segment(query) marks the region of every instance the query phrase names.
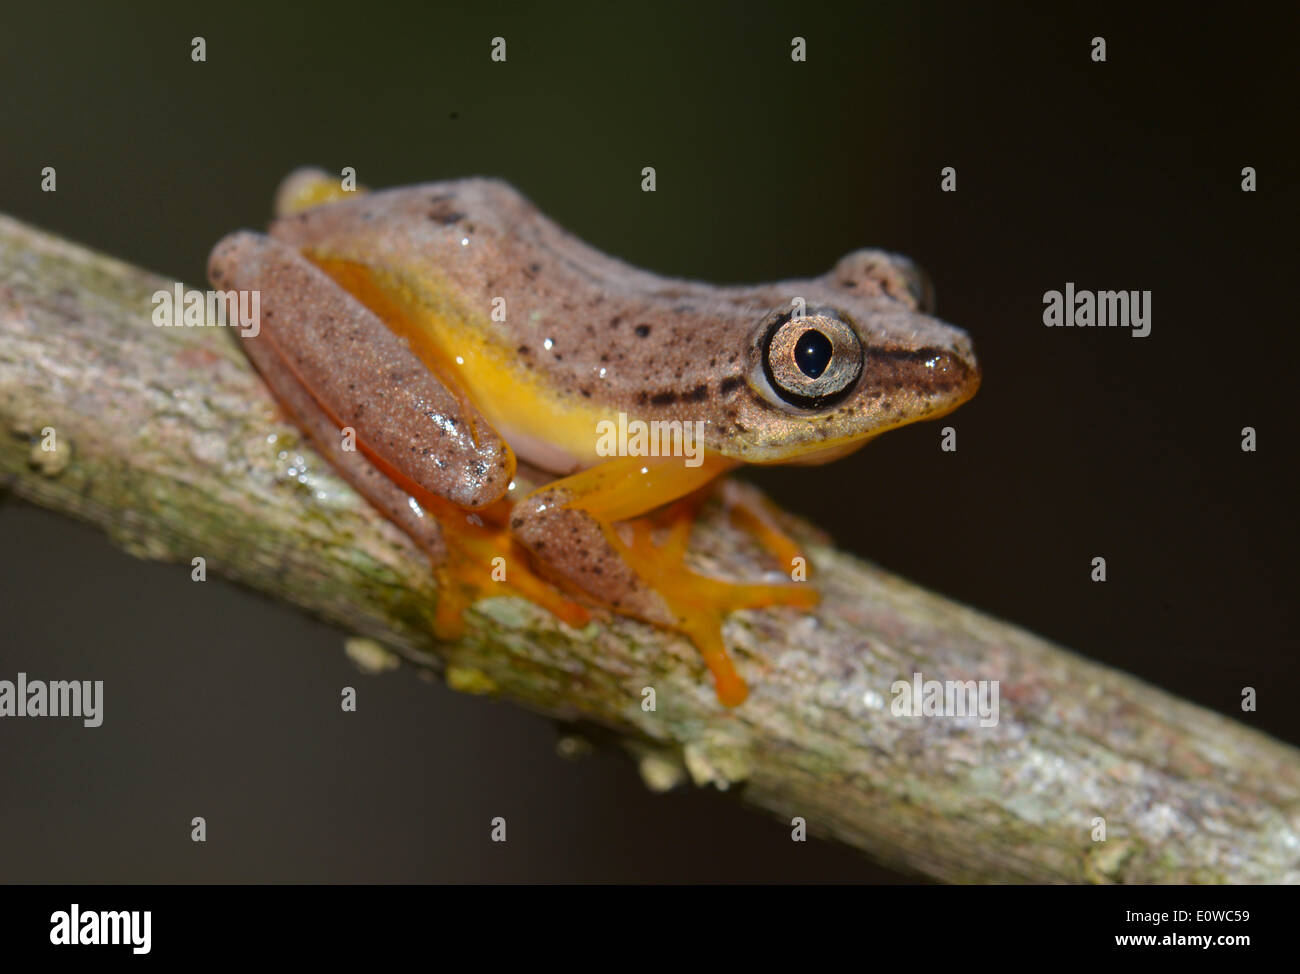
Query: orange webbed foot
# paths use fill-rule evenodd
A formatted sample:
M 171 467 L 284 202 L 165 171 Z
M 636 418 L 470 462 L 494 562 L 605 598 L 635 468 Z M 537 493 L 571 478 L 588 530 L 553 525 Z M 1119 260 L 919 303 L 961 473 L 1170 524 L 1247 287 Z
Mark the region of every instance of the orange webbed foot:
M 654 514 L 624 524 L 631 539 L 617 541 L 627 562 L 639 576 L 653 586 L 673 617 L 672 628 L 682 632 L 695 644 L 713 675 L 718 698 L 724 705 L 735 707 L 746 699 L 748 690 L 726 649 L 722 634 L 723 616 L 736 610 L 782 606 L 808 609 L 818 604 L 817 590 L 801 583 L 755 583 L 730 581 L 699 574 L 684 564 L 691 533 L 700 508 L 710 492 L 706 487 Z M 765 530 L 754 534 L 787 567 L 799 548 L 771 522 L 753 522 Z M 656 544 L 656 533 L 663 538 Z

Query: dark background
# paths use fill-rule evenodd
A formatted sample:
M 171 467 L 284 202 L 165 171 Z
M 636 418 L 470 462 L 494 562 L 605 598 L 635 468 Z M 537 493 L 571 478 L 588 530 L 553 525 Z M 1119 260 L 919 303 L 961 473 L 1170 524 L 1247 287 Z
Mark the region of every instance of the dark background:
M 972 334 L 985 372 L 982 392 L 954 416 L 960 452 L 940 453 L 937 424 L 899 430 L 833 467 L 754 471 L 748 475 L 855 551 L 897 572 L 1286 740 L 1300 743 L 1300 709 L 1288 700 L 1296 673 L 1295 370 L 1296 20 L 1238 5 L 1210 20 L 1187 5 L 1143 13 L 1120 7 L 968 9 L 967 5 L 882 6 L 855 2 L 836 10 L 810 4 L 550 5 L 480 12 L 353 3 L 310 7 L 8 4 L 0 18 L 0 211 L 164 274 L 201 285 L 208 248 L 230 229 L 265 224 L 275 184 L 296 165 L 351 166 L 373 188 L 482 173 L 507 178 L 559 222 L 599 248 L 663 274 L 734 283 L 819 274 L 850 249 L 872 244 L 912 255 L 936 281 L 941 316 Z M 0 675 L 106 680 L 106 724 L 91 732 L 72 721 L 0 721 L 0 881 L 883 880 L 899 878 L 838 845 L 790 843 L 787 828 L 706 790 L 648 795 L 630 762 L 610 752 L 575 763 L 555 757 L 556 730 L 544 719 L 421 681 L 411 669 L 363 678 L 342 655 L 342 634 L 220 580 L 193 586 L 186 567 L 133 561 L 93 530 L 13 501 L 0 508 Z M 1153 334 L 1043 328 L 1042 294 L 1069 281 L 1088 289 L 1151 289 Z M 359 686 L 360 712 L 339 713 L 339 687 Z M 506 846 L 486 841 L 490 817 L 510 819 Z M 209 842 L 189 842 L 191 816 L 207 816 Z M 957 167 L 958 193 L 939 192 L 939 169 Z M 1259 712 L 1239 712 L 1244 685 L 1259 688 Z M 1259 429 L 1259 453 L 1239 450 L 1242 426 Z M 58 193 L 38 191 L 44 165 L 58 167 Z M 1089 581 L 1090 558 L 1107 557 L 1109 582 Z M 808 38 L 808 63 L 789 61 L 792 36 Z M 1090 61 L 1090 37 L 1107 38 L 1108 63 Z M 508 62 L 488 60 L 493 35 L 507 38 Z M 1244 165 L 1257 168 L 1259 192 L 1239 191 Z M 657 167 L 658 192 L 639 191 L 644 165 Z M 190 62 L 193 35 L 207 38 L 207 63 Z

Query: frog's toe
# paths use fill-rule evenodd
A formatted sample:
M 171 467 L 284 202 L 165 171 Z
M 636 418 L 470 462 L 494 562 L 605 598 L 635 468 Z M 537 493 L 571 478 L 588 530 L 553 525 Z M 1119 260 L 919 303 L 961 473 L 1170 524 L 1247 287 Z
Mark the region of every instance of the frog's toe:
M 725 647 L 721 632 L 721 622 L 728 613 L 739 610 L 783 606 L 809 610 L 818 603 L 817 590 L 804 583 L 774 584 L 730 581 L 702 575 L 687 568 L 684 563 L 693 517 L 681 517 L 671 522 L 666 538 L 656 545 L 654 537 L 655 526 L 650 519 L 639 519 L 623 526 L 630 536 L 620 544 L 622 557 L 637 575 L 651 585 L 672 621 L 667 625 L 687 635 L 700 651 L 713 676 L 719 700 L 727 706 L 736 706 L 747 697 L 747 689 Z M 689 498 L 667 510 L 667 517 L 693 512 L 699 504 Z
M 759 491 L 749 485 L 733 479 L 726 479 L 720 482 L 718 494 L 727 511 L 732 522 L 752 535 L 759 543 L 781 566 L 784 571 L 793 573 L 802 565 L 806 571 L 808 562 L 799 543 L 789 536 L 779 523 L 771 505 Z
M 292 172 L 282 180 L 277 189 L 274 204 L 274 212 L 278 217 L 289 216 L 310 208 L 350 197 L 365 192 L 364 187 L 345 189 L 340 177 L 315 167 L 301 167 Z
M 718 698 L 725 706 L 735 706 L 744 701 L 748 691 L 725 647 L 721 631 L 721 623 L 726 614 L 735 610 L 781 606 L 810 609 L 818 603 L 818 593 L 809 586 L 797 584 L 770 585 L 730 582 L 703 576 L 687 571 L 677 577 L 670 592 L 659 590 L 677 619 L 675 628 L 687 635 L 697 647 L 714 678 Z

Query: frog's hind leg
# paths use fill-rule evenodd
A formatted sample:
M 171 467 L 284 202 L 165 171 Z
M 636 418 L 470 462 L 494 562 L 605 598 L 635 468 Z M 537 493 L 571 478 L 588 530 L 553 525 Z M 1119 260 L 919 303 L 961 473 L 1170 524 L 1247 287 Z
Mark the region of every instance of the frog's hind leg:
M 556 482 L 530 495 L 516 506 L 510 523 L 517 537 L 554 572 L 613 609 L 684 633 L 696 645 L 714 677 L 718 698 L 730 707 L 744 701 L 748 691 L 726 650 L 720 629 L 724 615 L 734 610 L 782 605 L 809 608 L 817 603 L 817 592 L 806 585 L 731 582 L 698 574 L 684 565 L 691 528 L 710 481 L 730 466 L 729 461 L 706 461 L 706 469 L 685 467 L 680 461 L 620 458 Z M 677 499 L 652 517 L 638 516 Z
M 429 516 L 360 452 L 345 450 L 339 427 L 295 375 L 272 344 L 266 331 L 261 328 L 241 334 L 241 345 L 265 381 L 302 431 L 354 488 L 389 519 L 396 523 L 438 564 L 446 557 L 446 546 L 437 521 Z M 235 266 L 246 267 L 231 250 L 245 242 L 228 238 L 214 251 L 209 273 L 213 283 L 219 287 L 238 286 L 257 286 L 267 282 L 249 278 L 232 270 Z M 261 293 L 265 300 L 262 315 L 293 314 L 289 308 L 280 308 L 271 298 L 272 288 Z
M 440 585 L 434 628 L 439 638 L 452 639 L 460 629 L 462 611 L 476 597 L 511 590 L 547 608 L 570 624 L 583 625 L 589 614 L 536 576 L 521 570 L 502 583 L 493 572 L 497 556 L 522 566 L 527 560 L 504 524 L 508 504 L 502 500 L 514 468 L 514 456 L 479 417 L 464 414 L 459 403 L 373 315 L 291 247 L 254 233 L 236 233 L 218 243 L 209 263 L 209 278 L 220 288 L 258 289 L 261 293 L 261 327 L 241 332 L 242 344 L 255 366 L 303 431 L 355 489 L 410 536 L 429 555 Z M 342 430 L 349 425 L 355 432 L 355 449 L 346 449 Z M 476 437 L 460 434 L 477 423 L 481 426 Z
M 482 508 L 504 497 L 515 469 L 515 456 L 472 404 L 464 403 L 427 369 L 405 341 L 391 332 L 385 322 L 289 245 L 259 234 L 240 232 L 226 237 L 214 249 L 208 265 L 211 278 L 219 287 L 257 290 L 261 295 L 260 322 L 255 339 L 278 357 L 280 373 L 292 376 L 333 423 L 335 432 L 348 428 L 355 432 L 355 445 L 379 470 L 423 504 L 426 496 L 442 497 L 464 508 Z

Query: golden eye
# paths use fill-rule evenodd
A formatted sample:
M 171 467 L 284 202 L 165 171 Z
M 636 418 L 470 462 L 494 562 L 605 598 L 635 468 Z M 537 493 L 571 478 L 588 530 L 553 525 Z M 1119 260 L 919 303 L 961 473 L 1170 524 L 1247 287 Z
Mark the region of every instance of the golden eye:
M 774 391 L 786 402 L 802 408 L 821 408 L 841 399 L 850 392 L 862 372 L 863 349 L 856 332 L 840 313 L 828 308 L 817 308 L 796 319 L 788 312 L 775 315 L 767 329 L 762 348 L 762 362 L 765 374 Z

